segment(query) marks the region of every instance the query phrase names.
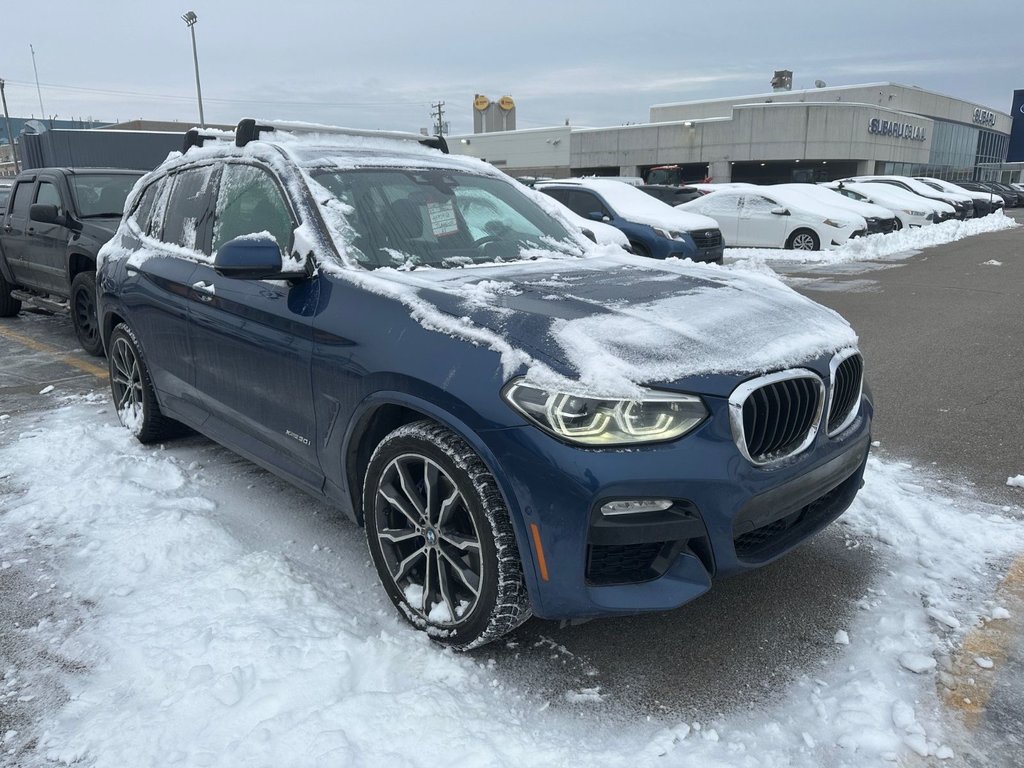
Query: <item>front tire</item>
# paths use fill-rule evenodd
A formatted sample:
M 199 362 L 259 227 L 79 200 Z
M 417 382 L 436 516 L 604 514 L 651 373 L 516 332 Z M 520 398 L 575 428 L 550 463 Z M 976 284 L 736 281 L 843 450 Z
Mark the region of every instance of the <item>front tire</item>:
M 101 356 L 103 352 L 102 342 L 99 331 L 96 306 L 96 275 L 94 271 L 78 273 L 72 281 L 70 295 L 70 309 L 72 321 L 79 342 L 84 350 L 89 354 L 95 356 Z
M 495 640 L 520 625 L 531 613 L 519 554 L 509 515 L 495 481 L 477 454 L 458 435 L 432 421 L 422 421 L 399 427 L 384 438 L 372 455 L 364 477 L 363 507 L 365 531 L 371 556 L 387 594 L 404 617 L 438 643 L 465 651 Z
M 630 245 L 634 254 L 635 255 L 649 258 L 651 255 L 650 250 L 643 244 L 638 241 L 630 240 Z
M 0 271 L 0 317 L 11 317 L 16 315 L 20 312 L 22 304 L 20 300 L 14 299 L 11 295 L 12 286 L 4 277 Z
M 173 436 L 181 430 L 178 423 L 164 416 L 159 407 L 150 375 L 143 358 L 138 340 L 131 328 L 125 322 L 117 325 L 111 335 L 108 365 L 112 397 L 119 421 L 143 444 L 150 444 Z
M 816 251 L 820 250 L 820 241 L 817 235 L 813 231 L 805 229 L 800 229 L 793 232 L 786 244 L 786 248 L 791 250 L 812 251 Z

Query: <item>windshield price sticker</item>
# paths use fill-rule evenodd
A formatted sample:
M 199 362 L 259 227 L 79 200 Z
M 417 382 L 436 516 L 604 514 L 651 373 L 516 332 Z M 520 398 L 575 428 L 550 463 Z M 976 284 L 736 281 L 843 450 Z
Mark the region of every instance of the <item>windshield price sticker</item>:
M 452 202 L 450 200 L 438 203 L 427 203 L 428 214 L 433 235 L 438 237 L 450 235 L 458 232 L 459 227 Z

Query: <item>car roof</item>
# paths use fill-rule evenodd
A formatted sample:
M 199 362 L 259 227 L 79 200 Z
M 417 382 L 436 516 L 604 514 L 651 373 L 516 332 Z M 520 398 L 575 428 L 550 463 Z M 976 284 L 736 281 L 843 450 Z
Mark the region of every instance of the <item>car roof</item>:
M 487 163 L 469 156 L 447 154 L 447 143 L 439 138 L 392 131 L 372 131 L 302 123 L 260 122 L 245 118 L 235 131 L 210 131 L 202 134 L 195 128 L 186 133 L 184 151 L 168 158 L 157 170 L 171 170 L 190 163 L 229 158 L 252 158 L 273 165 L 284 158 L 305 169 L 319 168 L 400 167 L 438 168 L 471 172 L 513 180 Z

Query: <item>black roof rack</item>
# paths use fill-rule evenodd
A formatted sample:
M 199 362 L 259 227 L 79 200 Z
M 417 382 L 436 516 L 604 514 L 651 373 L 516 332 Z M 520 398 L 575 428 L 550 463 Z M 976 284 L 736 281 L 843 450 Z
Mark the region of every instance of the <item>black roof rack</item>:
M 279 121 L 259 123 L 253 118 L 239 120 L 235 133 L 235 145 L 242 148 L 250 142 L 260 139 L 261 133 L 279 130 L 300 134 L 305 133 L 388 138 L 389 139 L 414 141 L 420 144 L 448 154 L 449 150 L 447 143 L 443 136 L 425 136 L 406 132 L 378 131 L 299 123 L 277 122 Z
M 206 134 L 200 133 L 199 129 L 193 128 L 185 132 L 182 152 L 185 153 L 192 147 L 203 147 L 205 141 L 209 139 L 214 140 L 222 137 L 212 134 Z

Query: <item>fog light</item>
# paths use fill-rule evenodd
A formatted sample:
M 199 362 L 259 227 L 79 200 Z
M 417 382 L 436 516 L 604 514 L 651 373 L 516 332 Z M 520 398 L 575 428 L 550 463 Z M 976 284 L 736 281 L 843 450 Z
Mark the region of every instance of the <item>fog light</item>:
M 609 502 L 601 506 L 601 512 L 603 516 L 616 516 L 668 510 L 674 503 L 670 500 L 655 500 L 624 500 Z

